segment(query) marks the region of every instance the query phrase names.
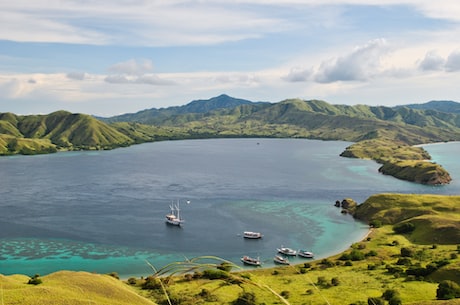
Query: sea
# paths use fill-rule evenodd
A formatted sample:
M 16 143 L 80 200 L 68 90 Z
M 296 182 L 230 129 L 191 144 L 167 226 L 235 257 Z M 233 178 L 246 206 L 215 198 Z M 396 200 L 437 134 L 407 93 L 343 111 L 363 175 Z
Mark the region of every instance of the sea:
M 340 152 L 353 143 L 338 141 L 326 141 L 299 139 L 222 139 L 163 141 L 104 151 L 80 151 L 31 156 L 0 157 L 0 274 L 44 275 L 60 270 L 70 270 L 103 273 L 115 272 L 122 278 L 147 276 L 170 263 L 210 256 L 233 262 L 239 268 L 248 268 L 241 263 L 240 258 L 245 255 L 260 258 L 264 267 L 272 267 L 276 249 L 282 246 L 313 251 L 317 260 L 341 252 L 362 239 L 368 231 L 368 226 L 341 212 L 334 205 L 336 201 L 350 198 L 362 204 L 371 194 L 387 192 L 406 193 L 460 194 L 460 163 L 458 159 L 460 142 L 423 145 L 435 161 L 448 170 L 454 180 L 449 185 L 439 186 L 427 186 L 400 180 L 378 173 L 379 164 L 373 161 L 339 157 Z M 165 220 L 170 204 L 179 202 L 184 223 L 181 227 L 166 225 Z M 244 231 L 262 232 L 263 239 L 249 240 L 242 237 Z M 292 258 L 291 263 L 303 263 L 308 259 Z

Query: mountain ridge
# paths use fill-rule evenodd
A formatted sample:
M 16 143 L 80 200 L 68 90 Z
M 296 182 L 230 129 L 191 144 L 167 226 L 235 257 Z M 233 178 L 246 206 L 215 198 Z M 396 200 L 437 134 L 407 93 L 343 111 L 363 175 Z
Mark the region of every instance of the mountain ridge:
M 260 137 L 299 138 L 352 141 L 357 143 L 347 147 L 341 156 L 372 159 L 382 164 L 381 172 L 406 180 L 431 184 L 446 184 L 452 179 L 440 165 L 432 164 L 434 168 L 421 164 L 427 157 L 422 148 L 412 146 L 429 142 L 460 141 L 460 114 L 443 112 L 442 103 L 430 103 L 428 109 L 415 109 L 403 106 L 393 107 L 358 105 L 354 106 L 330 104 L 320 100 L 287 99 L 277 103 L 257 102 L 234 98 L 227 95 L 222 95 L 206 100 L 195 100 L 183 106 L 144 110 L 134 114 L 128 114 L 100 120 L 92 116 L 59 111 L 46 115 L 19 116 L 9 113 L 0 113 L 0 155 L 48 153 L 60 150 L 75 150 L 108 149 L 146 142 L 183 139 L 237 137 Z M 449 104 L 449 108 L 458 104 L 454 102 Z

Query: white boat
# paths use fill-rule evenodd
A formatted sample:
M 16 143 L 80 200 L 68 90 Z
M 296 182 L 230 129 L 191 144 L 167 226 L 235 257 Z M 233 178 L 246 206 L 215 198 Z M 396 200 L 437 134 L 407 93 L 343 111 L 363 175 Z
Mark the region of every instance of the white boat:
M 243 233 L 243 237 L 245 238 L 252 239 L 257 239 L 262 238 L 263 235 L 259 232 L 256 232 L 246 231 Z
M 247 256 L 243 256 L 242 258 L 241 256 L 241 261 L 245 264 L 256 266 L 261 266 L 261 263 L 259 258 L 254 258 Z
M 290 248 L 285 247 L 281 247 L 277 249 L 278 252 L 285 255 L 290 256 L 295 256 L 297 255 L 297 251 Z
M 288 259 L 278 255 L 275 255 L 274 260 L 274 262 L 278 264 L 289 265 L 290 263 Z
M 184 223 L 184 221 L 180 216 L 180 211 L 179 202 L 178 200 L 176 204 L 172 203 L 170 205 L 170 213 L 166 215 L 166 223 L 177 226 L 181 226 L 182 223 Z
M 302 250 L 298 250 L 297 255 L 305 258 L 313 258 L 314 256 L 313 252 L 307 251 L 308 250 L 304 250 L 300 249 Z

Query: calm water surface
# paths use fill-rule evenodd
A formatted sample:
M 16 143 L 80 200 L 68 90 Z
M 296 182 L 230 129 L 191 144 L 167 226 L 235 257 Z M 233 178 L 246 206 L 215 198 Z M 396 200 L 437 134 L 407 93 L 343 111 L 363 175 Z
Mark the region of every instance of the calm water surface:
M 434 144 L 424 146 L 438 163 L 442 164 L 455 179 L 450 185 L 440 187 L 424 186 L 377 174 L 379 165 L 372 161 L 342 158 L 338 156 L 350 142 L 277 139 L 215 139 L 149 143 L 110 151 L 86 152 L 70 152 L 36 156 L 0 157 L 0 274 L 46 274 L 60 269 L 93 271 L 103 273 L 115 271 L 124 277 L 151 274 L 146 260 L 158 268 L 170 262 L 203 255 L 216 255 L 240 264 L 239 259 L 242 255 L 260 256 L 266 266 L 270 266 L 277 247 L 282 245 L 296 249 L 305 248 L 313 251 L 320 258 L 342 251 L 365 235 L 368 228 L 333 206 L 335 200 L 351 197 L 360 203 L 372 194 L 382 192 L 460 194 L 460 170 L 458 159 L 460 143 Z M 172 200 L 190 200 L 191 204 L 181 204 L 182 216 L 187 220 L 183 228 L 165 225 L 164 217 Z M 241 235 L 244 230 L 261 231 L 264 235 L 263 240 L 244 240 Z

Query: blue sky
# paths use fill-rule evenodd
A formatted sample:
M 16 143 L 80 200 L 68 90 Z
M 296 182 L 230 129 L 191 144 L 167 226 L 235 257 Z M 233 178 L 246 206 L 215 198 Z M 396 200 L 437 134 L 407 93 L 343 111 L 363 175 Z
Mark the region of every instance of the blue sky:
M 234 97 L 258 101 L 278 102 L 288 98 L 321 99 L 333 104 L 397 105 L 435 100 L 460 100 L 460 2 L 456 0 L 284 0 L 217 0 L 213 1 L 159 0 L 17 0 L 0 2 L 0 112 L 12 112 L 18 114 L 45 114 L 60 110 L 106 116 L 136 112 L 144 109 L 183 105 L 195 99 L 207 99 L 224 93 Z

